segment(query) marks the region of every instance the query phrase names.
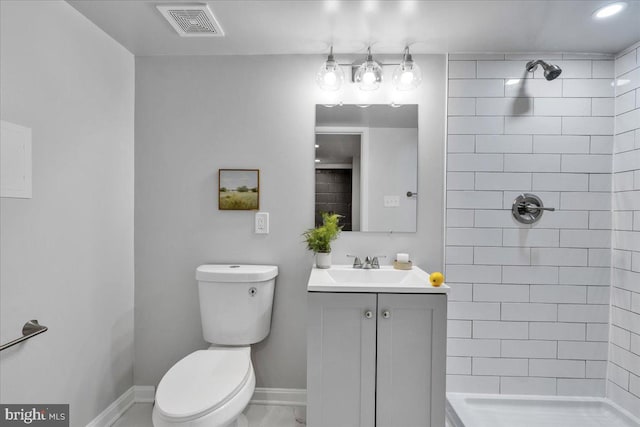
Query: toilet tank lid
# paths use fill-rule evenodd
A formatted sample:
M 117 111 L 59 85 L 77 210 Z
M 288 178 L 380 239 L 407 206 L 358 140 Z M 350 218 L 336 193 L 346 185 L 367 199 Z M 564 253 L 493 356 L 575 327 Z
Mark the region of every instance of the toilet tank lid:
M 210 264 L 199 266 L 196 271 L 196 278 L 198 281 L 213 282 L 256 282 L 267 281 L 274 278 L 278 275 L 278 267 L 269 265 L 249 265 L 235 264 L 215 265 Z

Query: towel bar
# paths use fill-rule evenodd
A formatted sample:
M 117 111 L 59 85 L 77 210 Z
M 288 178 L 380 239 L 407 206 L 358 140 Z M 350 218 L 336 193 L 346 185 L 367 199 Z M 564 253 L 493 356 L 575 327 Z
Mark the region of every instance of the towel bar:
M 46 332 L 48 329 L 48 327 L 39 324 L 37 320 L 34 319 L 29 321 L 24 324 L 22 331 L 23 336 L 0 346 L 0 351 L 7 349 L 15 345 L 39 334 Z

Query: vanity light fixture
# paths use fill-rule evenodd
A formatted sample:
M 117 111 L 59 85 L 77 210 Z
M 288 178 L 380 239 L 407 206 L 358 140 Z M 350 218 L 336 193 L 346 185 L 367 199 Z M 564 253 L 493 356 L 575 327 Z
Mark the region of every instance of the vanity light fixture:
M 335 60 L 333 54 L 333 46 L 331 46 L 329 55 L 326 61 L 322 65 L 316 76 L 316 81 L 320 88 L 327 91 L 336 91 L 340 89 L 344 80 L 344 73 L 340 66 Z
M 356 83 L 361 90 L 366 91 L 372 91 L 379 88 L 383 80 L 383 66 L 396 66 L 392 78 L 395 88 L 402 91 L 411 90 L 416 88 L 421 84 L 422 78 L 422 74 L 418 65 L 414 62 L 407 46 L 405 48 L 400 63 L 391 64 L 379 63 L 373 59 L 370 45 L 367 49 L 367 55 L 365 61 L 361 63 L 347 64 L 339 64 L 335 59 L 333 53 L 333 46 L 331 46 L 330 52 L 328 58 L 322 65 L 316 76 L 316 82 L 321 89 L 328 91 L 336 91 L 340 89 L 344 80 L 344 75 L 341 67 L 351 67 L 352 82 Z M 330 107 L 343 104 L 341 102 L 338 104 L 325 104 L 325 106 Z
M 375 61 L 373 59 L 370 46 L 367 49 L 367 56 L 365 60 L 358 68 L 354 76 L 354 82 L 357 83 L 360 89 L 366 91 L 370 91 L 378 89 L 383 78 L 382 73 L 382 67 Z
M 422 80 L 422 74 L 418 65 L 414 62 L 407 46 L 406 46 L 404 51 L 402 60 L 393 73 L 392 79 L 397 90 L 402 90 L 402 91 L 415 89 L 419 86 Z
M 627 7 L 627 3 L 622 1 L 623 2 L 616 2 L 608 4 L 596 10 L 593 14 L 593 19 L 604 19 L 610 17 L 619 13 L 623 11 Z

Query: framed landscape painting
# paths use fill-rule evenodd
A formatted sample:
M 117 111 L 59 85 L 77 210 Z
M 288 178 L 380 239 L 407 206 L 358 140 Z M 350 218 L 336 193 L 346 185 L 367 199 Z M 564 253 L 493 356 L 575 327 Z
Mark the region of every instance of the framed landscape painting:
M 259 210 L 259 169 L 219 169 L 219 210 Z

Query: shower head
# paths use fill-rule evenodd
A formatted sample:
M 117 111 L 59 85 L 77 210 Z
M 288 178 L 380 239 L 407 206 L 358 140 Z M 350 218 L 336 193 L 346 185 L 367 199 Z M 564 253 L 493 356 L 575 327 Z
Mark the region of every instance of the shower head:
M 535 61 L 530 61 L 526 64 L 526 68 L 528 72 L 534 72 L 537 68 L 538 64 L 542 66 L 544 71 L 544 77 L 549 81 L 553 80 L 559 76 L 562 71 L 560 67 L 556 65 L 549 64 L 542 60 L 537 60 Z

